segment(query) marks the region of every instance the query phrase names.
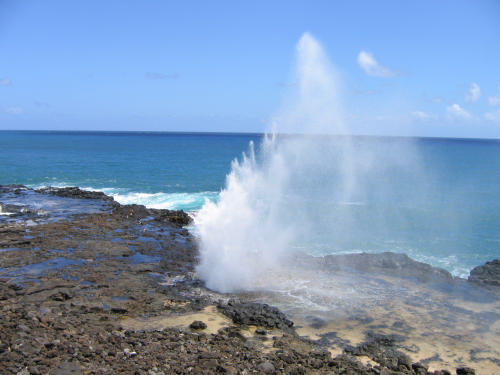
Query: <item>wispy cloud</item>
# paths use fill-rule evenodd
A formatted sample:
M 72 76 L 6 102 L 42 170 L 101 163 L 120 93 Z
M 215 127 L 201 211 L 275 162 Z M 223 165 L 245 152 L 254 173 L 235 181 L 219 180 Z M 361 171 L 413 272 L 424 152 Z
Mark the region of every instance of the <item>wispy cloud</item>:
M 500 105 L 500 95 L 495 95 L 497 96 L 491 96 L 488 98 L 488 102 L 490 106 L 496 106 Z M 500 90 L 500 86 L 499 85 L 498 90 Z
M 156 72 L 147 72 L 146 75 L 147 78 L 153 80 L 171 79 L 175 79 L 179 78 L 179 74 L 177 73 L 167 74 Z
M 5 107 L 5 112 L 13 115 L 17 115 L 22 114 L 23 111 L 21 107 L 7 107 L 6 109 Z
M 470 86 L 469 90 L 465 93 L 465 99 L 467 103 L 471 103 L 475 102 L 480 98 L 481 94 L 481 90 L 478 84 L 474 83 L 473 82 Z
M 496 95 L 498 96 L 493 96 L 488 98 L 488 102 L 490 106 L 496 106 L 500 105 L 500 96 Z
M 472 115 L 466 110 L 461 107 L 457 104 L 453 104 L 447 107 L 446 108 L 446 112 L 449 118 L 452 119 L 463 120 L 467 120 L 472 118 Z
M 416 119 L 422 121 L 427 121 L 433 119 L 435 119 L 437 116 L 435 114 L 421 111 L 414 111 L 410 114 Z
M 11 85 L 12 81 L 11 82 L 10 78 L 0 78 L 0 86 L 7 86 Z
M 370 76 L 385 77 L 392 77 L 397 75 L 397 72 L 387 67 L 380 65 L 371 53 L 365 51 L 361 51 L 358 56 L 357 61 L 359 66 L 364 70 L 366 74 Z
M 485 119 L 490 121 L 500 123 L 500 110 L 496 110 L 496 111 L 485 113 L 484 118 L 485 116 Z

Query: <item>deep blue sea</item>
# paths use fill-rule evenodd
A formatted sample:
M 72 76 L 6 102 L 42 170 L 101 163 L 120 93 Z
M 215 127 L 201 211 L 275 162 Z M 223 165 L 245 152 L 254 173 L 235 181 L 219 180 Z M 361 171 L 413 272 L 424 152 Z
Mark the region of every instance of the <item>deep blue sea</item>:
M 317 231 L 316 235 L 301 240 L 297 247 L 312 254 L 322 255 L 330 253 L 395 251 L 406 253 L 414 259 L 447 269 L 455 275 L 465 277 L 473 267 L 500 256 L 500 140 L 467 140 L 459 139 L 354 137 L 351 149 L 356 168 L 363 168 L 362 178 L 354 180 L 358 187 L 348 201 L 334 202 L 325 198 L 325 188 L 318 192 L 316 187 L 329 186 L 335 189 L 331 174 L 316 173 L 289 197 L 314 208 Z M 0 184 L 23 184 L 31 187 L 54 186 L 78 186 L 85 189 L 104 191 L 121 203 L 137 203 L 156 208 L 183 209 L 194 214 L 208 201 L 216 201 L 231 169 L 231 162 L 246 152 L 251 141 L 255 143 L 258 154 L 262 135 L 254 134 L 105 132 L 1 131 L 0 136 Z M 369 159 L 357 157 L 367 149 L 376 149 Z M 325 161 L 325 171 L 338 160 Z M 410 143 L 411 156 L 404 151 Z M 410 157 L 411 162 L 394 163 Z M 330 147 L 343 140 L 336 139 Z M 390 155 L 391 163 L 385 163 Z

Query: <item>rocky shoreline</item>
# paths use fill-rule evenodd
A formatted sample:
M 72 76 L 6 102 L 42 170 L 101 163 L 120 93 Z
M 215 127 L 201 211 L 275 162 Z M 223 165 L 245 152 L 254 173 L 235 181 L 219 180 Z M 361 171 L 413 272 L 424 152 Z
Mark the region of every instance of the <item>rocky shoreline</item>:
M 0 374 L 210 374 L 214 373 L 247 374 L 253 373 L 284 374 L 474 374 L 475 370 L 465 367 L 429 372 L 426 364 L 413 362 L 409 356 L 398 349 L 398 337 L 374 333 L 358 345 L 344 345 L 342 354 L 334 356 L 320 343 L 298 336 L 292 321 L 275 307 L 252 301 L 244 296 L 222 295 L 206 289 L 194 272 L 197 254 L 196 242 L 185 227 L 192 219 L 182 211 L 156 210 L 136 205 L 121 205 L 102 193 L 86 192 L 76 188 L 47 188 L 36 191 L 19 185 L 0 186 L 0 263 Z M 412 260 L 405 255 L 385 253 L 380 255 L 363 254 L 317 258 L 301 255 L 301 261 L 332 270 L 340 266 L 359 271 L 414 278 L 421 282 L 464 283 L 479 287 L 498 298 L 500 262 L 495 260 L 473 270 L 468 281 L 454 278 L 445 271 Z M 70 211 L 60 214 L 50 209 L 33 207 L 28 204 L 35 196 L 40 199 L 55 197 L 60 208 L 78 204 L 81 213 Z M 214 332 L 209 332 L 211 321 L 206 312 L 210 310 L 228 320 Z M 147 322 L 165 318 L 161 328 L 148 328 Z M 170 324 L 182 317 L 185 324 Z

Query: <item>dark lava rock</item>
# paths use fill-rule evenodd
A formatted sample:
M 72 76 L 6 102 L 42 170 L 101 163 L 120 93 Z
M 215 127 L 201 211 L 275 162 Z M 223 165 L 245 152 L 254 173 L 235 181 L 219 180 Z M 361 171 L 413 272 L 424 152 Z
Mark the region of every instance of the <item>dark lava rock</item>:
M 412 364 L 412 369 L 415 374 L 420 375 L 424 375 L 428 373 L 428 366 L 426 366 L 423 364 L 419 362 L 420 363 L 416 363 Z
M 134 204 L 130 205 L 121 205 L 117 204 L 115 209 L 113 212 L 114 215 L 128 219 L 134 219 L 138 220 L 152 217 L 156 220 L 162 222 L 169 222 L 179 228 L 192 222 L 191 217 L 185 212 L 181 210 L 155 209 L 149 209 L 142 205 L 138 205 Z
M 218 305 L 219 310 L 225 315 L 232 319 L 235 324 L 244 325 L 254 325 L 272 329 L 273 328 L 277 328 L 289 332 L 292 330 L 293 322 L 286 317 L 283 313 L 276 308 L 265 304 L 246 302 L 240 302 L 236 300 L 230 300 L 226 303 L 228 304 L 220 303 Z
M 192 221 L 192 218 L 188 214 L 182 210 L 155 209 L 149 209 L 149 211 L 156 220 L 161 221 L 167 221 L 175 224 L 179 226 L 189 225 Z
M 207 328 L 207 324 L 202 321 L 196 320 L 192 322 L 189 327 L 192 329 L 197 330 L 202 330 Z
M 355 347 L 347 347 L 344 351 L 348 354 L 359 356 L 367 356 L 383 366 L 395 371 L 412 371 L 412 363 L 410 358 L 405 354 L 395 348 L 395 343 L 399 339 L 393 335 L 382 335 L 376 334 L 369 337 L 369 340 Z
M 30 189 L 23 185 L 14 184 L 11 184 L 7 185 L 0 185 L 0 193 L 11 193 L 18 194 L 22 191 L 28 190 Z
M 267 335 L 267 330 L 265 328 L 259 327 L 255 330 L 255 334 L 264 336 Z
M 113 212 L 113 215 L 120 218 L 140 220 L 150 216 L 149 210 L 143 205 L 132 204 L 130 205 L 118 205 Z
M 458 375 L 475 375 L 476 373 L 474 369 L 466 367 L 460 367 L 462 368 L 457 368 L 456 373 Z
M 91 199 L 107 201 L 113 201 L 113 197 L 108 196 L 102 192 L 81 190 L 80 188 L 76 187 L 67 187 L 61 188 L 49 187 L 45 187 L 40 189 L 35 190 L 37 193 L 54 195 L 56 196 L 72 198 L 85 199 Z
M 468 281 L 474 284 L 491 288 L 496 288 L 500 287 L 500 260 L 495 259 L 483 265 L 476 267 L 471 271 L 469 276 Z

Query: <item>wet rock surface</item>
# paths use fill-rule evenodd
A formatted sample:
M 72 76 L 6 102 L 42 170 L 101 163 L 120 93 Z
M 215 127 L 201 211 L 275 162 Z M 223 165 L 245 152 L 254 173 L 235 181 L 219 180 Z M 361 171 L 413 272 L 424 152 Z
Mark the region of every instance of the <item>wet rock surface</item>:
M 460 282 L 447 271 L 424 263 L 413 260 L 404 254 L 389 252 L 376 254 L 360 253 L 352 254 L 330 255 L 322 257 L 313 257 L 306 254 L 298 254 L 295 260 L 303 264 L 309 264 L 320 269 L 333 272 L 343 270 L 351 270 L 373 274 L 380 274 L 400 277 L 414 279 L 420 282 L 449 283 L 453 281 Z
M 424 364 L 414 363 L 397 349 L 398 338 L 373 334 L 367 341 L 357 346 L 345 345 L 344 354 L 334 357 L 317 343 L 300 337 L 295 333 L 292 322 L 280 310 L 268 305 L 232 299 L 206 289 L 194 272 L 197 254 L 196 242 L 183 226 L 189 222 L 189 215 L 176 211 L 150 210 L 142 206 L 122 206 L 108 198 L 69 188 L 61 190 L 52 188 L 38 193 L 19 185 L 0 186 L 0 198 L 29 194 L 56 195 L 70 204 L 84 200 L 106 202 L 105 210 L 101 212 L 67 215 L 55 221 L 43 220 L 26 225 L 32 217 L 19 209 L 19 215 L 0 220 L 0 374 L 167 374 L 184 373 L 207 374 L 221 373 L 238 374 L 262 373 L 269 374 L 429 374 Z M 234 324 L 211 334 L 205 332 L 206 322 L 189 320 L 185 328 L 167 328 L 156 330 L 127 330 L 121 322 L 132 317 L 146 320 L 160 316 L 176 316 L 199 311 L 210 305 L 217 305 L 219 310 L 231 318 Z M 392 256 L 384 255 L 383 260 L 370 262 L 378 269 L 394 266 L 389 263 Z M 250 339 L 240 331 L 247 325 L 257 326 L 255 333 L 258 339 Z M 363 364 L 359 359 L 360 355 L 370 357 L 375 364 Z M 270 341 L 270 349 L 264 351 L 262 345 L 254 344 L 263 340 Z M 469 367 L 455 370 L 459 373 L 475 373 Z M 407 261 L 396 257 L 396 265 Z M 265 333 L 276 331 L 283 332 L 278 335 Z M 437 370 L 436 374 L 449 374 Z

